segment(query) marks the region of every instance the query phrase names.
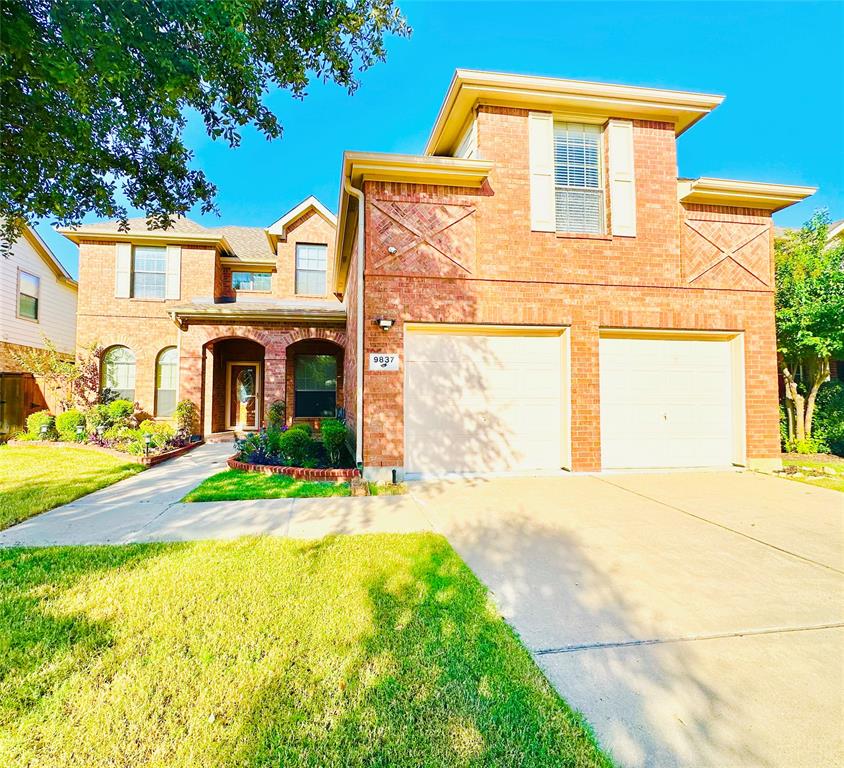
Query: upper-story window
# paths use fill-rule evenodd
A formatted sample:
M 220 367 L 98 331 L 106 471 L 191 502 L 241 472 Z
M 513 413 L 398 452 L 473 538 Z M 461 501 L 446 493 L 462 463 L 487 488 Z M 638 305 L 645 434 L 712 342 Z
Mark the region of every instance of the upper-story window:
M 18 276 L 18 316 L 22 318 L 38 321 L 39 305 L 40 278 L 23 271 L 19 271 Z
M 162 246 L 134 246 L 133 251 L 132 280 L 132 296 L 136 298 L 145 298 L 164 299 L 166 290 L 167 256 L 167 248 Z
M 271 274 L 268 272 L 254 272 L 232 271 L 232 286 L 235 291 L 245 291 L 268 292 L 271 290 Z
M 602 234 L 604 226 L 604 193 L 601 182 L 601 164 L 600 160 L 601 126 L 563 122 L 554 122 L 554 175 L 556 231 L 561 232 Z
M 312 295 L 324 295 L 326 291 L 327 245 L 322 245 L 297 243 L 296 248 L 296 264 L 295 289 L 297 294 Z

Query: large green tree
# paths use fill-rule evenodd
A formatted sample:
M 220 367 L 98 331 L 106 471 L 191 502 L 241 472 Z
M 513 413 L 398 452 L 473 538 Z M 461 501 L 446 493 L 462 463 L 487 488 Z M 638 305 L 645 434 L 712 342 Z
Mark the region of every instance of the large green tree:
M 829 361 L 844 356 L 844 243 L 839 239 L 832 243 L 827 242 L 829 223 L 827 212 L 818 212 L 799 230 L 793 231 L 776 242 L 776 320 L 779 363 L 785 387 L 789 440 L 799 446 L 812 437 L 812 426 L 818 392 L 829 378 Z
M 385 57 L 385 35 L 409 35 L 409 28 L 392 0 L 1 0 L 0 7 L 0 207 L 3 239 L 17 236 L 21 224 L 47 217 L 65 225 L 76 223 L 87 213 L 125 220 L 126 214 L 118 193 L 158 225 L 168 226 L 170 214 L 183 213 L 198 203 L 204 212 L 214 210 L 215 187 L 202 171 L 191 167 L 192 154 L 181 136 L 190 112 L 200 115 L 210 136 L 237 147 L 241 129 L 250 124 L 270 139 L 280 137 L 283 128 L 264 100 L 273 87 L 304 97 L 311 76 L 336 83 L 352 92 L 358 85 L 357 73 Z

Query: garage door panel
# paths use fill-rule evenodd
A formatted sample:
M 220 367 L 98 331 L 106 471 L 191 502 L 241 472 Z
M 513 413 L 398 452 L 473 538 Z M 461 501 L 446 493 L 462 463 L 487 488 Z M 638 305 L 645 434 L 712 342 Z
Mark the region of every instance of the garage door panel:
M 405 439 L 405 466 L 410 474 L 478 473 L 559 469 L 561 463 L 562 423 L 561 396 L 562 350 L 560 336 L 521 336 L 450 333 L 436 334 L 410 331 L 406 336 Z
M 729 465 L 733 457 L 734 420 L 731 350 L 727 341 L 661 339 L 601 338 L 600 343 L 601 418 L 602 463 L 604 468 L 683 467 Z

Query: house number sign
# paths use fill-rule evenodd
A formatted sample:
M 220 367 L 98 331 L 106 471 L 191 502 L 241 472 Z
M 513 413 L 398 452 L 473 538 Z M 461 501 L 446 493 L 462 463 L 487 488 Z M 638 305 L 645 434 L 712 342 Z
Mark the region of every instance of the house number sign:
M 399 371 L 399 356 L 395 354 L 390 354 L 374 353 L 369 355 L 369 371 Z

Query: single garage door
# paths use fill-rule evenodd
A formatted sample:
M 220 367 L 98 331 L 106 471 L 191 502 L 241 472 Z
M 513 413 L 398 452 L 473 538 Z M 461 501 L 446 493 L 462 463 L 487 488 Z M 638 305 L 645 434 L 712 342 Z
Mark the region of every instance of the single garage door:
M 729 340 L 704 340 L 641 338 L 600 338 L 601 442 L 603 469 L 727 466 L 732 463 L 735 453 L 732 348 Z
M 560 469 L 562 462 L 563 432 L 562 385 L 563 349 L 561 331 L 548 335 L 530 335 L 497 331 L 459 332 L 454 329 L 407 330 L 405 342 L 405 471 L 412 476 L 434 476 L 455 473 L 519 472 Z

